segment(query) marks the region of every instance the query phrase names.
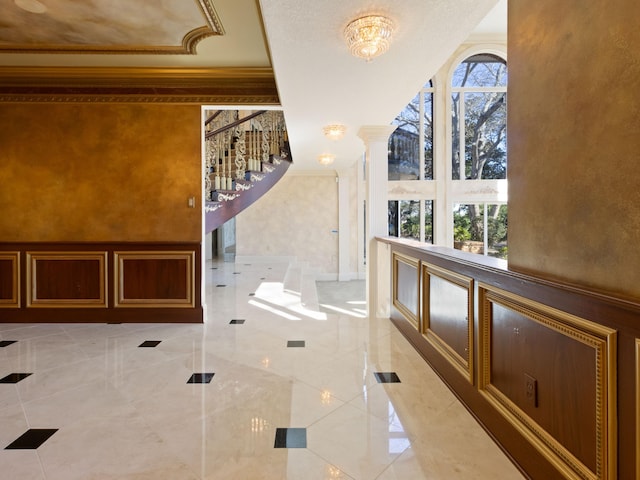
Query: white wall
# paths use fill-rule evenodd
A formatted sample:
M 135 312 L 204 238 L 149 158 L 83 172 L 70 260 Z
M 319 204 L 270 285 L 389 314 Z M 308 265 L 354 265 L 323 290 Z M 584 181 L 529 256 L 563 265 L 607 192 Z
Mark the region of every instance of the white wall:
M 337 279 L 338 271 L 338 186 L 335 175 L 308 175 L 287 173 L 272 189 L 253 205 L 236 217 L 236 261 L 249 261 L 258 257 L 262 260 L 277 257 L 288 257 L 299 262 L 304 262 L 317 273 L 317 279 Z

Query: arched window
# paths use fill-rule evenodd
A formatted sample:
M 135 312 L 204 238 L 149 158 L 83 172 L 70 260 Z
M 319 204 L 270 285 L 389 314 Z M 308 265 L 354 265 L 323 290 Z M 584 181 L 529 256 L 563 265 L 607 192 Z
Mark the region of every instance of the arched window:
M 503 58 L 490 54 L 476 54 L 461 62 L 455 70 L 452 79 L 452 179 L 505 179 L 507 175 L 506 118 L 507 67 Z

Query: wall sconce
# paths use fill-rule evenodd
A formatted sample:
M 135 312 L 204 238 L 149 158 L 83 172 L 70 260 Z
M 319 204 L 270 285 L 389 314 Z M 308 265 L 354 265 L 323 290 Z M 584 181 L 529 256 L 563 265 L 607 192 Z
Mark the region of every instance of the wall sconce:
M 357 19 L 348 24 L 344 31 L 344 35 L 351 54 L 357 57 L 365 59 L 368 63 L 373 58 L 385 53 L 389 48 L 394 28 L 393 22 L 387 17 L 376 15 L 362 17 Z
M 346 131 L 346 126 L 341 124 L 330 124 L 323 127 L 323 132 L 326 137 L 332 140 L 337 140 L 341 139 L 344 135 Z
M 335 159 L 335 155 L 327 153 L 322 154 L 318 156 L 318 161 L 321 165 L 326 166 L 327 166 L 333 163 Z

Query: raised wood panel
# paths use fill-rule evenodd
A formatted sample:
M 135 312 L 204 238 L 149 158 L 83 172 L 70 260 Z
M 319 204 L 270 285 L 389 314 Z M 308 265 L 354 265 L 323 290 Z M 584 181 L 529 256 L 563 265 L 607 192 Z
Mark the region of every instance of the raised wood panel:
M 635 427 L 635 464 L 636 478 L 640 478 L 640 338 L 636 338 L 635 341 L 635 412 L 636 416 Z
M 70 308 L 91 307 L 106 308 L 107 304 L 106 281 L 106 252 L 27 252 L 27 307 L 63 307 Z
M 430 265 L 423 264 L 423 321 L 424 325 L 423 333 L 427 340 L 437 349 L 466 377 L 473 383 L 473 343 L 474 335 L 473 312 L 473 279 Z
M 393 304 L 405 317 L 409 321 L 413 324 L 416 329 L 420 329 L 419 306 L 419 260 L 402 254 L 394 253 L 392 258 L 393 266 L 393 285 L 392 300 Z
M 116 275 L 115 292 L 115 307 L 194 307 L 194 286 L 195 252 L 150 252 L 114 252 L 114 258 Z
M 20 277 L 19 262 L 20 256 L 20 252 L 2 252 L 0 255 L 0 308 L 5 307 L 18 308 L 20 305 L 20 289 L 19 291 Z
M 479 306 L 482 337 L 480 341 L 481 352 L 479 378 L 479 388 L 489 401 L 545 456 L 568 478 L 616 479 L 616 331 L 486 285 L 481 285 Z

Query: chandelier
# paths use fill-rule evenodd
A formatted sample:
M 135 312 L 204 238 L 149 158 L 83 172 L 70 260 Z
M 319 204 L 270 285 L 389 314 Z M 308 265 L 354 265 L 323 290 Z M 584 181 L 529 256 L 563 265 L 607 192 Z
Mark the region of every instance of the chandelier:
M 354 56 L 365 59 L 367 62 L 376 57 L 386 52 L 389 48 L 394 27 L 393 22 L 387 17 L 376 15 L 369 15 L 355 20 L 348 24 L 344 31 L 345 38 L 350 51 Z
M 337 140 L 341 139 L 344 135 L 346 131 L 345 125 L 339 124 L 330 124 L 323 127 L 323 132 L 326 137 L 332 140 Z
M 324 153 L 318 156 L 318 162 L 322 165 L 327 166 L 333 163 L 335 159 L 335 155 L 327 153 Z

